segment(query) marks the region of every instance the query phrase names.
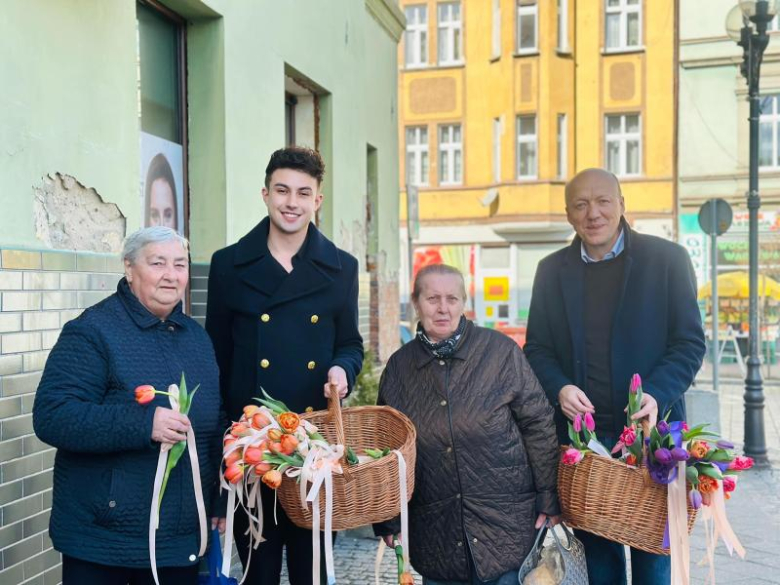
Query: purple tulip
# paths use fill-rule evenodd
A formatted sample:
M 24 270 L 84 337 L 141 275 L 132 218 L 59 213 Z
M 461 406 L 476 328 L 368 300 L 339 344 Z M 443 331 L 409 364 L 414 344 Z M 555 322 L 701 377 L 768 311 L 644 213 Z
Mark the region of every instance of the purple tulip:
M 702 503 L 702 498 L 701 494 L 698 490 L 692 489 L 689 494 L 689 499 L 692 507 L 697 510 L 701 507 Z
M 595 422 L 591 413 L 587 412 L 584 417 L 585 428 L 586 427 L 588 431 L 593 432 L 595 431 Z
M 670 427 L 666 420 L 661 420 L 657 422 L 656 428 L 661 436 L 664 436 L 669 433 L 670 429 Z
M 642 386 L 642 382 L 641 378 L 637 372 L 632 377 L 629 390 L 631 394 L 637 394 L 638 390 Z
M 685 449 L 680 447 L 676 447 L 671 450 L 671 455 L 674 461 L 678 461 L 679 462 L 683 461 L 687 461 L 689 457 L 689 452 Z
M 578 433 L 581 431 L 582 427 L 582 418 L 581 414 L 577 414 L 574 420 L 573 425 L 574 431 Z
M 735 447 L 733 443 L 729 441 L 724 439 L 721 439 L 717 441 L 716 446 L 721 449 L 734 449 L 734 446 Z
M 655 458 L 660 464 L 665 465 L 669 465 L 673 460 L 672 454 L 670 450 L 666 448 L 658 448 L 654 453 Z

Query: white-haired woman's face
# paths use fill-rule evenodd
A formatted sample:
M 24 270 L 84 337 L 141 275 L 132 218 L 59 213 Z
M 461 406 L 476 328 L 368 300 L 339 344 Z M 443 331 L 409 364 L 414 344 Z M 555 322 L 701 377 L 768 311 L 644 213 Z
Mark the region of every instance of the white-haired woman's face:
M 179 241 L 173 240 L 165 242 L 146 244 L 138 253 L 134 262 L 125 261 L 125 274 L 131 290 L 143 305 L 153 314 L 162 320 L 166 319 L 184 295 L 189 277 L 189 266 L 187 252 Z
M 460 276 L 453 274 L 434 274 L 427 274 L 422 281 L 420 294 L 414 304 L 420 322 L 429 338 L 435 342 L 441 341 L 453 335 L 457 329 L 460 319 L 464 312 L 465 302 L 462 289 L 463 285 Z

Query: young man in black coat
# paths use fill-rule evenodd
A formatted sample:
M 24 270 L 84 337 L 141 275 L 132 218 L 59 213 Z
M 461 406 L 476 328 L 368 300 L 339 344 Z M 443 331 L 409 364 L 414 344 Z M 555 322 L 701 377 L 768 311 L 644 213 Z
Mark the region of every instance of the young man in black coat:
M 220 384 L 224 405 L 231 420 L 238 420 L 245 405 L 254 404 L 261 388 L 299 414 L 307 408 L 325 409 L 331 383 L 335 384 L 342 399 L 348 393 L 363 363 L 363 341 L 358 329 L 358 263 L 354 257 L 336 247 L 311 222 L 323 199 L 320 188 L 325 166 L 317 151 L 293 147 L 274 152 L 266 169 L 265 184 L 262 194 L 269 215 L 237 243 L 215 252 L 210 268 L 206 328 L 212 339 L 220 371 Z M 253 552 L 247 582 L 256 585 L 279 584 L 283 547 L 287 546 L 287 564 L 292 585 L 311 584 L 312 545 L 311 532 L 294 526 L 279 505 L 275 513 L 279 524 L 274 524 L 274 494 L 263 485 L 264 541 Z M 234 533 L 242 563 L 246 566 L 249 548 L 246 516 L 239 511 L 236 515 Z
M 588 169 L 575 176 L 566 188 L 566 215 L 577 234 L 572 244 L 542 260 L 536 272 L 530 309 L 525 354 L 556 412 L 559 440 L 567 443 L 565 420 L 590 411 L 595 419 L 598 436 L 609 448 L 613 446 L 623 428 L 630 380 L 633 373 L 641 374 L 645 398 L 635 418 L 648 417 L 651 424 L 671 410 L 670 420 L 685 420 L 684 394 L 700 369 L 705 349 L 695 278 L 689 256 L 683 247 L 663 239 L 634 232 L 623 217 L 624 203 L 618 180 L 612 173 L 599 169 Z M 624 546 L 584 532 L 577 532 L 585 544 L 590 585 L 618 585 L 626 583 Z M 633 585 L 670 582 L 670 558 L 631 549 Z

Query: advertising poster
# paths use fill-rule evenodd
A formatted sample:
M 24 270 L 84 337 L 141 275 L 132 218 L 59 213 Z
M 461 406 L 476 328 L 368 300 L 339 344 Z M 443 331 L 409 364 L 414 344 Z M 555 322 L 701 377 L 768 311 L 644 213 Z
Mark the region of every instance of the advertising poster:
M 160 225 L 173 228 L 184 236 L 184 193 L 183 170 L 183 154 L 181 145 L 141 131 L 141 160 L 140 175 L 141 181 L 140 194 L 144 227 Z

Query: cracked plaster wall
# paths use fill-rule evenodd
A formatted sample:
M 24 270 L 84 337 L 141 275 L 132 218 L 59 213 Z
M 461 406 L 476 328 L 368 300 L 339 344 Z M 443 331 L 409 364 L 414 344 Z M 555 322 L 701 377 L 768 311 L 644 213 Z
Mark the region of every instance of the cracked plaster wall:
M 105 202 L 95 189 L 85 187 L 72 176 L 55 173 L 45 176 L 42 185 L 34 187 L 34 216 L 36 237 L 50 248 L 110 253 L 120 253 L 126 230 L 126 218 L 116 204 Z

